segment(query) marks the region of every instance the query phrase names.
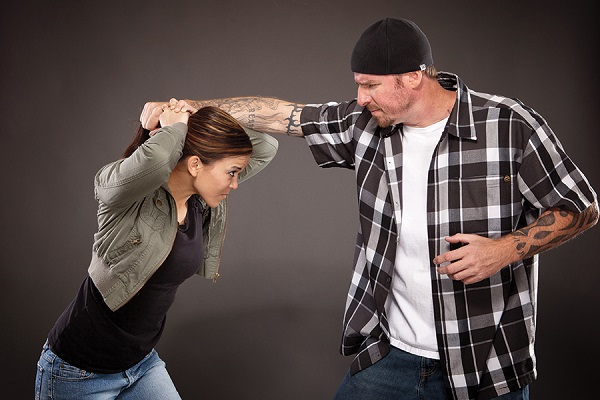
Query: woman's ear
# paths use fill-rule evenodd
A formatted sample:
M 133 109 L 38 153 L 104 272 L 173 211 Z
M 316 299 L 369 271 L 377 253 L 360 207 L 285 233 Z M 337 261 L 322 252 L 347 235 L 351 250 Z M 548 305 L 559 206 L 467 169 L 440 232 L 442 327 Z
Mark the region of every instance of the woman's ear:
M 189 173 L 194 177 L 196 177 L 201 169 L 203 168 L 203 165 L 199 157 L 194 155 L 195 156 L 190 156 L 187 161 L 187 168 Z

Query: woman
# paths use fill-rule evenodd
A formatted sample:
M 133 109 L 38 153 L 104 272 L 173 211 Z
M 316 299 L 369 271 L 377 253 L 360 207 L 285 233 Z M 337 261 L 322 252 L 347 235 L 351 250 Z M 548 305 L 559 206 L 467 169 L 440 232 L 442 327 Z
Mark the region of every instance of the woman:
M 163 330 L 167 311 L 173 302 L 177 288 L 185 280 L 195 274 L 216 280 L 226 224 L 226 196 L 242 181 L 264 168 L 276 154 L 277 142 L 269 136 L 249 131 L 250 137 L 232 117 L 218 108 L 208 107 L 197 110 L 187 106 L 180 112 L 165 108 L 160 115 L 161 128 L 151 134 L 141 128 L 122 158 L 102 168 L 95 176 L 95 192 L 98 203 L 98 231 L 94 237 L 93 254 L 87 277 L 75 298 L 59 318 L 50 332 L 39 361 L 36 382 L 36 399 L 151 399 L 180 399 L 161 359 L 153 349 Z

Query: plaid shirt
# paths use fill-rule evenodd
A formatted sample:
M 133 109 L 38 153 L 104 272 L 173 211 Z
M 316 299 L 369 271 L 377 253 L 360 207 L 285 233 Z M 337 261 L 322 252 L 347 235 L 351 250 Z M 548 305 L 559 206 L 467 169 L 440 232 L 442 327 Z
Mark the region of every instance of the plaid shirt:
M 471 91 L 456 75 L 440 72 L 438 80 L 445 89 L 456 91 L 457 100 L 433 156 L 428 175 L 427 208 L 429 259 L 452 249 L 443 238 L 458 233 L 470 233 L 495 239 L 532 223 L 546 208 L 557 207 L 580 213 L 594 201 L 596 195 L 583 175 L 565 153 L 558 140 L 541 116 L 517 100 Z M 351 374 L 371 365 L 389 353 L 389 327 L 384 307 L 393 275 L 398 227 L 402 220 L 402 126 L 380 129 L 370 112 L 353 101 L 304 106 L 301 116 L 302 129 L 316 162 L 322 167 L 343 167 L 355 170 L 359 203 L 359 228 L 356 245 L 354 270 L 347 299 L 341 351 L 343 355 L 358 353 L 351 366 Z M 524 386 L 536 378 L 534 347 L 535 334 L 538 260 L 536 256 L 507 266 L 489 278 L 469 286 L 438 273 L 431 264 L 432 299 L 439 352 L 449 392 L 454 399 L 489 399 Z

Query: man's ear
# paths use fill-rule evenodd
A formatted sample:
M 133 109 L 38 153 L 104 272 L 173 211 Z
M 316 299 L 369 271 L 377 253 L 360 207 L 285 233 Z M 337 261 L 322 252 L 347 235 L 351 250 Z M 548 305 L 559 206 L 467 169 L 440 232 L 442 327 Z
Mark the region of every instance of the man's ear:
M 196 177 L 201 169 L 203 168 L 203 165 L 199 157 L 194 155 L 189 157 L 186 162 L 188 171 L 193 177 Z
M 418 87 L 423 79 L 423 71 L 418 70 L 420 71 L 412 71 L 408 73 L 409 83 L 412 88 L 414 88 Z

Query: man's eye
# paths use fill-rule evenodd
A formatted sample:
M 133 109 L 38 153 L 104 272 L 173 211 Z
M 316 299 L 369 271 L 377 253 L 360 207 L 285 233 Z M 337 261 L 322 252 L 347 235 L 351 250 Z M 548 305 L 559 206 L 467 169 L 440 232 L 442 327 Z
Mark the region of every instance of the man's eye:
M 228 173 L 231 177 L 234 177 L 235 175 L 235 171 L 232 171 Z

